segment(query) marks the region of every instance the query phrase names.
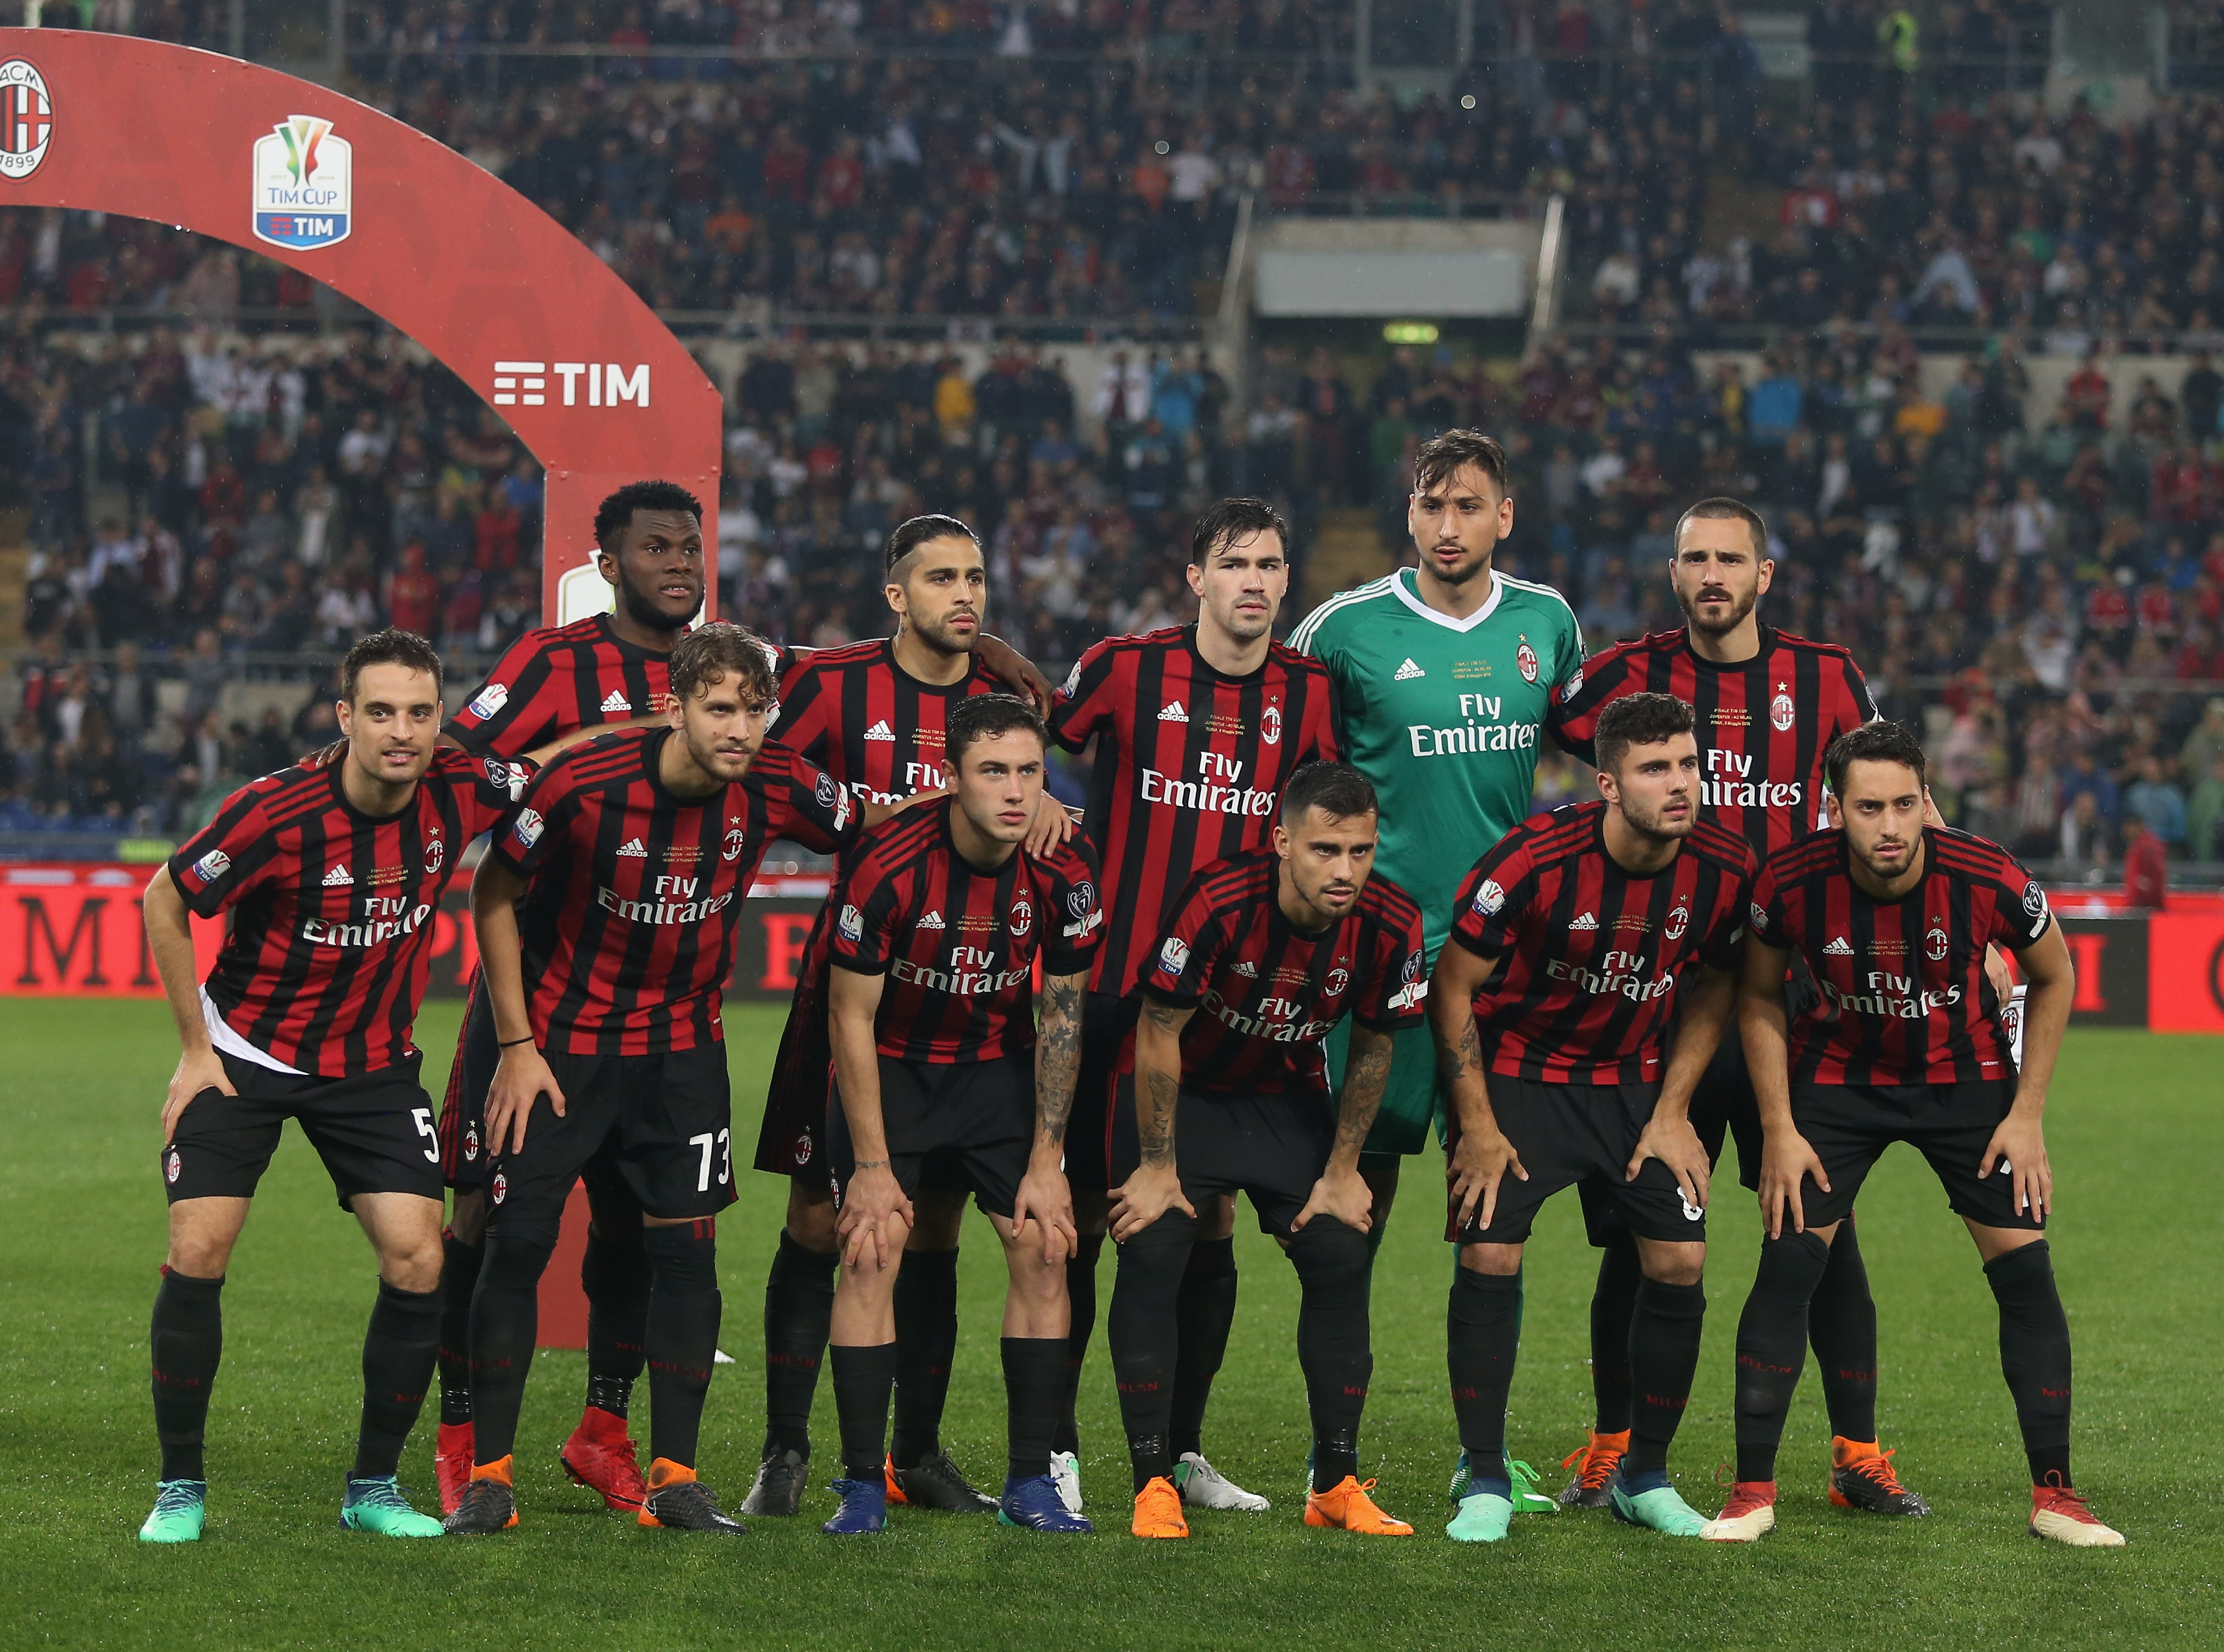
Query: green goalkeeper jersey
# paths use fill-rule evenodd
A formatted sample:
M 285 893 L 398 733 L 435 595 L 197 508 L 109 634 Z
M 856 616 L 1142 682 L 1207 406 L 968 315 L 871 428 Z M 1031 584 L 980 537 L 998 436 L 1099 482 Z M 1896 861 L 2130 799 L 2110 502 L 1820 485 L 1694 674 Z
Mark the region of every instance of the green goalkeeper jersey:
M 1557 590 L 1493 572 L 1491 595 L 1477 612 L 1461 621 L 1429 608 L 1418 594 L 1410 567 L 1330 598 L 1304 621 L 1289 639 L 1293 646 L 1322 660 L 1336 682 L 1345 755 L 1375 786 L 1382 809 L 1377 867 L 1420 903 L 1431 958 L 1448 936 L 1458 886 L 1475 861 L 1527 814 L 1548 702 L 1555 690 L 1579 687 L 1584 652 L 1576 617 Z

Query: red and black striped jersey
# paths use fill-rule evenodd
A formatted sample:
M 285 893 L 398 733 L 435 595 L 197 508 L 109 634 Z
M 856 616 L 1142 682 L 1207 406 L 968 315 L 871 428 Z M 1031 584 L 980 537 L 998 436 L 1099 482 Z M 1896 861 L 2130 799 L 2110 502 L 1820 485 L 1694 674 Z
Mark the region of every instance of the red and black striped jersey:
M 892 1058 L 945 1065 L 985 1062 L 1031 1050 L 1036 1042 L 1032 1003 L 1035 970 L 1058 977 L 1086 971 L 1101 941 L 1104 924 L 1090 846 L 1078 835 L 1038 859 L 1022 847 L 993 871 L 976 868 L 959 853 L 949 825 L 954 799 L 916 804 L 868 836 L 830 902 L 837 911 L 830 945 L 834 967 L 887 978 L 876 1017 L 877 1050 Z
M 468 843 L 502 818 L 532 772 L 531 766 L 440 747 L 408 804 L 395 816 L 371 817 L 346 798 L 340 766 L 286 769 L 252 782 L 227 798 L 212 822 L 171 857 L 168 871 L 188 909 L 205 918 L 231 909 L 229 933 L 205 990 L 226 1026 L 281 1065 L 334 1078 L 384 1069 L 414 1055 L 410 1030 L 427 985 L 438 900 Z
M 519 756 L 580 728 L 645 716 L 668 708 L 669 656 L 620 640 L 605 614 L 559 627 L 530 630 L 511 645 L 468 703 L 445 722 L 444 732 L 470 752 L 501 756 Z M 788 651 L 767 646 L 776 677 L 794 658 Z
M 1761 858 L 1823 824 L 1823 756 L 1832 739 L 1876 717 L 1875 704 L 1848 649 L 1815 642 L 1761 625 L 1760 651 L 1749 660 L 1718 665 L 1691 650 L 1687 627 L 1614 645 L 1585 663 L 1569 690 L 1555 693 L 1546 727 L 1558 744 L 1586 762 L 1596 760 L 1593 743 L 1598 713 L 1610 701 L 1636 692 L 1668 692 L 1694 706 L 1703 770 L 1701 802 L 1715 821 L 1743 836 Z
M 787 667 L 781 677 L 778 735 L 783 744 L 831 774 L 862 802 L 892 804 L 917 791 L 938 790 L 943 786 L 944 731 L 950 706 L 971 695 L 1010 690 L 976 661 L 966 677 L 950 685 L 926 684 L 898 665 L 892 640 L 881 639 L 812 652 Z
M 673 794 L 659 779 L 660 753 L 672 729 L 618 730 L 566 749 L 540 771 L 492 842 L 491 852 L 529 886 L 517 905 L 531 1029 L 543 1049 L 573 1054 L 639 1055 L 686 1050 L 720 1040 L 722 986 L 730 972 L 741 906 L 767 847 L 780 836 L 831 853 L 860 830 L 861 810 L 833 779 L 768 738 L 745 778 L 699 798 Z
M 1197 873 L 1184 889 L 1142 980 L 1147 996 L 1175 1007 L 1196 1009 L 1182 1033 L 1183 1086 L 1210 1092 L 1327 1095 L 1329 1086 L 1322 1042 L 1347 1012 L 1368 1028 L 1388 1034 L 1424 1021 L 1429 975 L 1419 906 L 1397 885 L 1380 873 L 1368 879 L 1351 911 L 1324 931 L 1309 934 L 1291 924 L 1278 899 L 1280 856 L 1269 848 L 1248 851 Z
M 1103 640 L 1086 651 L 1055 697 L 1049 725 L 1058 744 L 1076 753 L 1096 738 L 1085 828 L 1101 854 L 1109 930 L 1090 983 L 1096 991 L 1124 996 L 1146 977 L 1155 945 L 1187 881 L 1206 867 L 1267 842 L 1282 786 L 1298 766 L 1337 756 L 1332 679 L 1320 662 L 1275 642 L 1261 668 L 1242 678 L 1223 677 L 1198 653 L 1194 625 Z
M 1501 962 L 1473 1006 L 1489 1071 L 1540 1083 L 1646 1083 L 1660 1077 L 1677 980 L 1695 961 L 1722 971 L 1735 968 L 1758 861 L 1746 842 L 1714 821 L 1699 820 L 1668 865 L 1651 875 L 1630 874 L 1608 853 L 1603 835 L 1604 802 L 1566 805 L 1520 823 L 1476 863 L 1462 885 L 1451 938 L 1475 955 Z
M 1988 841 L 1952 829 L 1925 829 L 1923 875 L 1900 900 L 1876 900 L 1854 883 L 1843 831 L 1824 831 L 1767 857 L 1754 886 L 1749 918 L 1755 938 L 1805 960 L 1820 994 L 1789 1026 L 1789 1074 L 1793 1081 L 1886 1086 L 2006 1079 L 2016 1071 L 2006 1037 L 1998 1025 L 1999 1001 L 1984 968 L 1986 948 L 1995 942 L 2019 953 L 2043 938 L 2054 922 L 2044 890 L 2010 853 Z

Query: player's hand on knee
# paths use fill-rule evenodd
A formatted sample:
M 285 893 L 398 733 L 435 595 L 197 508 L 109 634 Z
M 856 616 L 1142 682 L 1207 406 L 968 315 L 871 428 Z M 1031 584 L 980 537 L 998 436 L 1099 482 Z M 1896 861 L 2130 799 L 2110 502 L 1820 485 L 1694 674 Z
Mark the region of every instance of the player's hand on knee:
M 525 1144 L 531 1110 L 537 1097 L 546 1094 L 557 1118 L 565 1116 L 566 1101 L 543 1055 L 534 1044 L 526 1043 L 503 1050 L 484 1105 L 490 1155 L 521 1151 Z
M 914 1218 L 913 1206 L 889 1166 L 884 1162 L 857 1166 L 843 1191 L 843 1209 L 837 1230 L 843 1239 L 843 1265 L 855 1270 L 869 1263 L 878 1271 L 888 1269 L 892 1258 L 900 1257 Z
M 1447 1174 L 1454 1197 L 1458 1201 L 1458 1228 L 1463 1229 L 1472 1223 L 1487 1229 L 1494 1213 L 1499 1187 L 1507 1173 L 1525 1182 L 1529 1176 L 1511 1142 L 1494 1128 L 1487 1132 L 1464 1131 L 1447 1161 Z
M 194 1098 L 212 1088 L 229 1096 L 237 1093 L 224 1070 L 220 1056 L 212 1049 L 205 1049 L 196 1053 L 182 1055 L 167 1088 L 161 1116 L 164 1147 L 171 1144 L 180 1116 Z
M 1803 1180 L 1810 1176 L 1820 1191 L 1830 1192 L 1830 1185 L 1822 1161 L 1804 1137 L 1793 1132 L 1783 1137 L 1768 1137 L 1764 1142 L 1759 1195 L 1766 1231 L 1771 1239 L 1781 1238 L 1788 1214 L 1792 1232 L 1805 1232 L 1802 1192 Z
M 1990 1177 L 1997 1168 L 2012 1175 L 2018 1211 L 2043 1221 L 2052 1209 L 2050 1168 L 2044 1142 L 2042 1126 L 2037 1119 L 2024 1119 L 2012 1113 L 1996 1129 L 1989 1141 L 1979 1170 L 1981 1177 Z
M 1647 1158 L 1657 1158 L 1675 1176 L 1684 1199 L 1695 1208 L 1704 1210 L 1710 1185 L 1711 1166 L 1704 1146 L 1686 1118 L 1669 1122 L 1649 1120 L 1627 1167 L 1625 1180 L 1633 1182 Z
M 1373 1192 L 1355 1166 L 1343 1169 L 1331 1165 L 1313 1185 L 1305 1205 L 1292 1223 L 1292 1233 L 1302 1231 L 1315 1216 L 1327 1216 L 1363 1233 L 1371 1231 Z
M 1182 1193 L 1178 1171 L 1172 1164 L 1140 1166 L 1115 1193 L 1110 1213 L 1110 1230 L 1115 1241 L 1122 1243 L 1156 1221 L 1170 1209 L 1178 1209 L 1195 1220 L 1196 1210 Z
M 1030 1219 L 1037 1225 L 1045 1264 L 1059 1265 L 1077 1252 L 1077 1233 L 1070 1188 L 1063 1171 L 1055 1165 L 1031 1165 L 1015 1195 L 1012 1220 L 1014 1242 L 1023 1240 Z

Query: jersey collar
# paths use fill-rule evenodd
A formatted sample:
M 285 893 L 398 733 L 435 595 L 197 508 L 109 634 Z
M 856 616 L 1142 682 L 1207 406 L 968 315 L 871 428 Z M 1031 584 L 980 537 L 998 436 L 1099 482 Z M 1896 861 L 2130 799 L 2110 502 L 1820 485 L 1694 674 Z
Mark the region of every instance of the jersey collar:
M 1778 634 L 1765 622 L 1756 621 L 1759 647 L 1755 654 L 1747 659 L 1732 662 L 1718 662 L 1707 659 L 1692 646 L 1690 627 L 1688 621 L 1682 629 L 1685 640 L 1682 646 L 1697 671 L 1722 674 L 1743 673 L 1763 669 L 1776 643 Z
M 1409 577 L 1416 571 L 1402 568 L 1392 576 L 1392 588 L 1401 601 L 1416 615 L 1452 632 L 1463 634 L 1475 629 L 1493 615 L 1506 589 L 1494 566 L 1490 574 L 1492 584 L 1491 595 L 1476 611 L 1463 620 L 1454 619 L 1429 607 L 1418 595 Z

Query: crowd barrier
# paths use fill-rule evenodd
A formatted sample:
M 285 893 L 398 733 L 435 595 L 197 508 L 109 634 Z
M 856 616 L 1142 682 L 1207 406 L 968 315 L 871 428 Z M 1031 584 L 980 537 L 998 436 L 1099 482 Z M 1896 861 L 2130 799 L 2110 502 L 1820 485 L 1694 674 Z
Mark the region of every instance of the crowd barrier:
M 2115 892 L 2076 888 L 2052 892 L 2079 972 L 2072 1025 L 2139 1026 L 2165 1031 L 2224 1033 L 2224 893 L 2187 894 L 2160 912 L 2131 910 Z M 161 993 L 139 918 L 139 894 L 152 870 L 145 866 L 13 863 L 0 867 L 0 993 L 156 998 Z M 747 904 L 727 995 L 734 1001 L 785 1002 L 794 988 L 805 944 L 828 885 L 824 876 L 761 879 Z M 467 886 L 452 883 L 433 915 L 432 997 L 460 997 L 477 957 L 466 908 Z M 203 971 L 212 962 L 222 935 L 220 921 L 194 922 Z

